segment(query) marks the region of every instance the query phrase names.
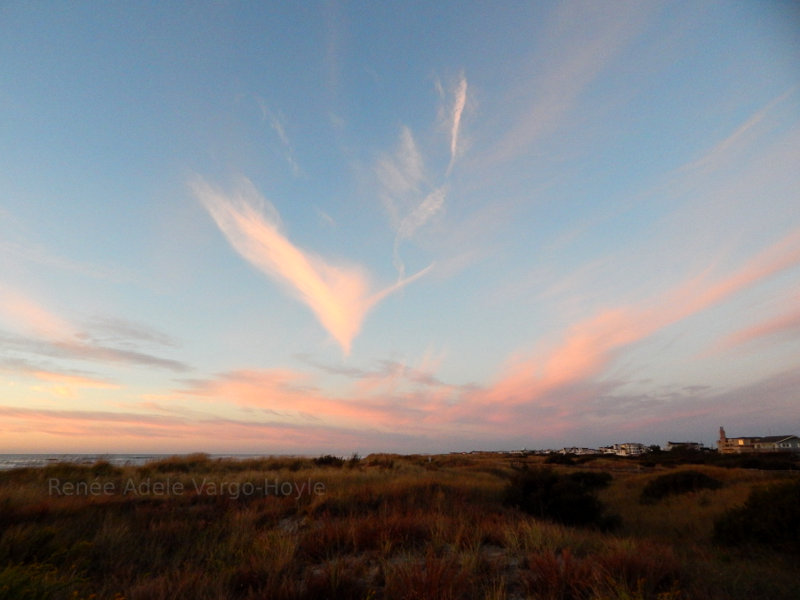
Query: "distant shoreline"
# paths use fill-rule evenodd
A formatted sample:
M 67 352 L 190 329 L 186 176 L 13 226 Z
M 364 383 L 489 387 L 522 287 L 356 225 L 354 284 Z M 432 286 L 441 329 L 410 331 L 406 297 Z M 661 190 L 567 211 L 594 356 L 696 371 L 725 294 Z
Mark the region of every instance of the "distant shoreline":
M 0 472 L 18 468 L 40 467 L 63 462 L 81 465 L 91 465 L 101 461 L 105 461 L 115 466 L 137 466 L 175 456 L 189 456 L 196 453 L 185 453 L 45 453 L 0 454 Z M 303 455 L 284 454 L 244 453 L 240 454 L 228 453 L 221 454 L 201 453 L 212 459 L 239 459 L 266 458 L 275 456 L 284 457 L 296 457 L 303 458 Z

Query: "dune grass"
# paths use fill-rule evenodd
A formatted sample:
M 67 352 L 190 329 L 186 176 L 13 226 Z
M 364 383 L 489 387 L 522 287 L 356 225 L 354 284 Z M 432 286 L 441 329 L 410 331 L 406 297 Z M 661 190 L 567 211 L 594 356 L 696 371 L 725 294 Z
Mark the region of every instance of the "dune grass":
M 583 464 L 547 466 L 569 481 L 606 481 L 606 487 L 595 486 L 598 500 L 621 521 L 615 530 L 563 525 L 532 516 L 507 503 L 508 487 L 524 462 L 537 469 L 544 459 L 475 454 L 439 456 L 376 455 L 339 460 L 334 457 L 213 460 L 203 455 L 169 458 L 139 467 L 118 468 L 102 462 L 91 466 L 63 464 L 0 473 L 0 598 L 127 599 L 181 598 L 206 599 L 398 598 L 707 600 L 800 597 L 795 556 L 764 546 L 756 550 L 714 544 L 714 522 L 730 509 L 743 505 L 753 487 L 797 479 L 797 472 L 760 471 L 704 465 L 643 467 L 635 461 L 598 460 Z M 652 504 L 640 504 L 642 489 L 660 476 L 685 470 L 699 472 L 721 483 L 721 487 L 671 494 Z

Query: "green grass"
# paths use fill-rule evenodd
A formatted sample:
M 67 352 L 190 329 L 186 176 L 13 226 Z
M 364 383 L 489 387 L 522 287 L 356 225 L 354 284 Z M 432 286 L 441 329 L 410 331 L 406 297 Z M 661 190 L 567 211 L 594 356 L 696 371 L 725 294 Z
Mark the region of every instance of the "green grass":
M 590 488 L 609 513 L 621 516 L 620 526 L 612 531 L 561 524 L 530 515 L 506 503 L 508 487 L 523 462 L 537 469 L 544 460 L 496 455 L 404 456 L 383 454 L 339 460 L 335 457 L 214 460 L 204 455 L 170 458 L 139 467 L 52 465 L 45 468 L 0 472 L 0 598 L 106 599 L 125 600 L 164 598 L 221 599 L 383 598 L 720 600 L 800 598 L 794 556 L 769 547 L 749 548 L 714 543 L 714 522 L 745 502 L 753 488 L 798 480 L 798 472 L 764 471 L 699 464 L 643 468 L 638 462 L 600 459 L 575 465 L 548 465 L 562 479 Z M 721 482 L 721 487 L 668 495 L 653 504 L 640 504 L 641 491 L 665 474 L 692 470 Z

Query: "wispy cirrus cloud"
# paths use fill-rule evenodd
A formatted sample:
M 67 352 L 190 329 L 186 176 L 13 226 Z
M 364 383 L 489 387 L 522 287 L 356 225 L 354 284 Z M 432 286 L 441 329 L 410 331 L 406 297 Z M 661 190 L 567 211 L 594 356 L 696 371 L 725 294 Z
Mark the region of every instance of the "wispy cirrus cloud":
M 54 341 L 70 342 L 76 335 L 76 331 L 72 325 L 62 318 L 52 312 L 47 310 L 31 298 L 15 290 L 6 287 L 0 297 L 0 317 L 5 317 L 8 322 L 13 323 L 19 328 L 29 331 L 38 337 Z
M 399 278 L 402 279 L 405 275 L 405 263 L 401 260 L 399 248 L 402 241 L 412 238 L 416 231 L 426 224 L 429 220 L 442 211 L 446 197 L 446 191 L 444 187 L 435 189 L 431 192 L 408 214 L 402 220 L 396 234 L 393 247 L 393 261 L 394 265 L 398 271 Z
M 419 196 L 424 195 L 422 188 L 425 179 L 424 162 L 411 131 L 408 127 L 401 127 L 398 144 L 394 152 L 390 155 L 384 155 L 378 160 L 375 168 L 376 176 L 382 188 L 382 199 L 395 228 L 399 228 L 406 214 L 418 201 Z
M 453 104 L 450 113 L 450 160 L 446 174 L 449 175 L 454 165 L 460 150 L 459 141 L 462 117 L 466 105 L 468 84 L 466 78 L 462 72 L 455 89 L 453 96 Z
M 443 420 L 458 419 L 466 422 L 513 423 L 519 420 L 520 411 L 538 410 L 543 423 L 576 417 L 610 384 L 602 382 L 613 362 L 626 350 L 671 325 L 698 314 L 727 300 L 736 294 L 753 287 L 778 274 L 800 266 L 800 230 L 796 230 L 758 253 L 733 272 L 714 278 L 710 269 L 641 304 L 606 308 L 574 324 L 552 341 L 543 343 L 530 355 L 512 360 L 492 384 L 466 395 L 462 401 L 446 408 L 441 412 Z M 767 329 L 781 330 L 796 325 L 793 315 L 785 320 L 768 324 Z M 492 414 L 487 413 L 487 407 L 492 407 Z
M 790 311 L 762 321 L 750 327 L 744 328 L 729 335 L 716 344 L 715 350 L 730 350 L 751 343 L 779 337 L 790 337 L 796 340 L 800 334 L 800 310 L 796 309 Z
M 322 325 L 347 354 L 368 312 L 383 299 L 423 275 L 429 269 L 424 269 L 412 276 L 398 280 L 395 284 L 377 292 L 371 292 L 368 276 L 361 267 L 346 265 L 336 265 L 310 252 L 303 250 L 292 244 L 283 232 L 278 214 L 274 207 L 261 196 L 249 180 L 241 179 L 235 193 L 226 193 L 213 187 L 198 177 L 189 184 L 193 193 L 209 213 L 234 250 L 257 269 L 283 286 L 289 293 L 308 306 Z
M 427 223 L 443 210 L 447 193 L 446 185 L 432 186 L 425 169 L 424 162 L 410 129 L 402 127 L 399 143 L 393 154 L 384 156 L 378 161 L 375 169 L 382 191 L 383 203 L 389 214 L 396 233 L 393 248 L 393 263 L 398 272 L 398 278 L 403 279 L 405 272 L 405 265 L 400 256 L 400 246 L 404 240 L 410 239 Z
M 46 389 L 55 393 L 60 396 L 72 397 L 78 394 L 78 390 L 89 389 L 119 389 L 119 385 L 108 380 L 89 373 L 72 370 L 60 370 L 45 361 L 35 362 L 27 358 L 3 356 L 0 360 L 0 374 L 6 374 L 16 377 L 22 376 L 40 382 L 48 386 Z M 0 344 L 2 344 L 2 337 L 0 337 Z M 37 385 L 34 389 L 39 389 Z
M 327 413 L 320 419 L 287 419 L 268 411 L 252 411 L 225 417 L 209 412 L 165 406 L 143 406 L 141 410 L 106 411 L 59 409 L 0 405 L 0 441 L 8 451 L 68 451 L 74 447 L 86 451 L 183 451 L 251 452 L 256 448 L 312 454 L 321 452 L 384 451 L 414 452 L 464 448 L 506 449 L 531 444 L 561 444 L 574 440 L 587 444 L 609 443 L 628 432 L 633 439 L 664 439 L 665 432 L 700 440 L 712 438 L 722 414 L 728 431 L 795 430 L 800 422 L 777 421 L 770 415 L 787 415 L 793 407 L 793 392 L 800 382 L 800 370 L 794 369 L 725 391 L 681 389 L 661 395 L 625 395 L 616 382 L 585 384 L 562 390 L 543 404 L 529 404 L 513 408 L 512 419 L 493 419 L 499 407 L 486 405 L 478 418 L 466 419 L 447 413 L 447 402 L 411 396 L 402 399 L 415 408 L 411 411 L 400 402 L 373 405 L 382 412 L 381 422 L 373 422 L 367 412 L 335 420 Z M 236 388 L 209 385 L 195 391 L 217 401 Z M 269 380 L 269 374 L 248 374 L 244 377 L 254 389 L 261 379 Z M 405 411 L 406 422 L 391 424 L 392 410 Z M 225 377 L 231 383 L 236 377 L 232 372 Z M 263 404 L 268 395 L 262 393 L 258 400 Z
M 779 274 L 800 266 L 800 230 L 763 249 L 732 272 L 717 274 L 710 268 L 641 303 L 605 308 L 576 323 L 549 340 L 542 340 L 531 354 L 510 361 L 493 382 L 483 385 L 448 385 L 437 376 L 435 368 L 417 368 L 389 359 L 370 369 L 330 366 L 300 356 L 307 364 L 327 374 L 343 376 L 350 382 L 338 396 L 332 396 L 314 383 L 315 378 L 294 373 L 263 371 L 233 372 L 202 383 L 185 392 L 217 398 L 234 398 L 247 404 L 294 414 L 312 413 L 332 428 L 355 423 L 390 431 L 412 431 L 444 439 L 457 433 L 475 440 L 522 438 L 532 435 L 553 439 L 571 435 L 585 436 L 591 430 L 595 436 L 611 435 L 635 416 L 640 425 L 712 415 L 712 408 L 691 404 L 700 396 L 706 399 L 722 391 L 697 387 L 633 395 L 623 392 L 627 382 L 609 377 L 617 360 L 636 345 L 672 325 L 699 314 Z M 666 410 L 671 405 L 683 400 L 679 410 Z
M 409 450 L 424 448 L 423 442 L 434 448 L 434 441 L 416 433 L 393 432 L 370 427 L 338 426 L 316 423 L 289 423 L 263 416 L 222 417 L 210 413 L 163 410 L 154 411 L 95 411 L 7 406 L 0 406 L 0 448 L 5 450 L 38 452 L 93 451 L 142 452 L 143 444 L 147 451 L 178 452 L 204 451 L 209 452 L 252 452 L 255 447 L 269 451 L 294 452 L 305 455 L 326 452 L 347 453 L 357 450 L 379 450 L 387 448 L 405 448 Z
M 442 381 L 435 373 L 440 363 L 438 359 L 432 360 L 427 354 L 418 365 L 414 366 L 398 360 L 385 359 L 378 361 L 376 365 L 370 368 L 325 364 L 306 355 L 296 355 L 298 359 L 317 370 L 326 374 L 344 377 L 354 382 L 354 387 L 348 390 L 348 395 L 356 398 L 371 395 L 393 396 L 406 393 L 412 390 L 422 390 L 439 394 L 446 391 L 453 398 L 460 391 L 475 389 L 475 384 L 453 384 Z
M 544 30 L 549 33 L 540 40 L 536 55 L 548 56 L 548 61 L 537 69 L 520 75 L 519 81 L 524 83 L 512 90 L 510 100 L 515 117 L 509 128 L 488 151 L 487 158 L 490 162 L 505 161 L 529 150 L 531 146 L 540 142 L 574 120 L 572 115 L 585 91 L 613 62 L 620 52 L 642 32 L 649 13 L 653 11 L 653 6 L 624 3 L 606 5 L 589 2 L 570 2 L 559 5 L 549 19 Z M 521 97 L 523 105 L 516 104 Z
M 120 386 L 100 379 L 79 375 L 42 371 L 34 371 L 30 374 L 36 378 L 43 381 L 63 386 L 85 388 L 93 388 L 114 389 Z
M 60 359 L 74 359 L 90 361 L 114 363 L 123 363 L 155 367 L 181 372 L 189 370 L 187 365 L 179 361 L 154 355 L 135 348 L 135 338 L 130 338 L 131 330 L 127 339 L 133 347 L 121 348 L 96 341 L 91 332 L 80 329 L 64 318 L 47 309 L 34 299 L 18 291 L 6 288 L 0 296 L 0 321 L 5 321 L 15 329 L 16 333 L 0 332 L 0 347 L 15 354 L 43 356 Z M 120 322 L 117 322 L 116 342 L 120 344 Z M 140 335 L 159 336 L 158 332 L 148 329 L 146 334 Z M 132 324 L 127 321 L 129 330 Z
M 92 339 L 99 343 L 107 344 L 112 343 L 123 345 L 130 345 L 139 343 L 173 348 L 177 348 L 179 344 L 175 339 L 168 335 L 151 327 L 130 320 L 117 317 L 97 315 L 86 322 L 86 327 Z
M 321 422 L 332 428 L 358 426 L 367 428 L 390 429 L 404 426 L 419 420 L 419 411 L 413 406 L 404 405 L 385 396 L 349 395 L 345 397 L 339 397 L 325 392 L 316 386 L 314 378 L 304 373 L 287 369 L 243 369 L 220 374 L 212 378 L 186 381 L 188 386 L 178 392 L 193 397 L 206 398 L 211 402 L 227 401 L 242 407 L 258 408 L 280 417 L 284 422 L 299 424 L 311 422 Z
M 71 272 L 77 275 L 116 282 L 129 281 L 134 278 L 118 268 L 112 268 L 73 260 L 62 255 L 54 252 L 42 244 L 14 241 L 5 239 L 0 242 L 0 258 L 7 256 L 14 260 L 18 260 L 33 263 L 48 268 Z
M 90 389 L 118 389 L 122 386 L 102 379 L 81 375 L 58 372 L 42 371 L 31 371 L 29 375 L 47 385 L 44 389 L 61 397 L 73 398 L 77 396 L 81 390 Z M 39 390 L 41 386 L 34 386 L 32 389 Z
M 393 262 L 401 279 L 405 274 L 405 265 L 400 256 L 400 247 L 403 242 L 410 239 L 427 224 L 444 211 L 449 186 L 447 180 L 462 151 L 461 136 L 462 121 L 467 102 L 468 84 L 463 72 L 451 92 L 446 92 L 439 81 L 436 86 L 443 101 L 448 100 L 452 102 L 439 109 L 439 120 L 444 123 L 449 139 L 449 163 L 443 175 L 438 176 L 432 175 L 410 129 L 406 125 L 401 128 L 398 144 L 394 152 L 385 154 L 378 159 L 374 171 L 381 189 L 380 194 L 395 231 Z
M 262 118 L 267 121 L 279 139 L 283 148 L 285 158 L 292 170 L 293 175 L 297 177 L 302 173 L 300 166 L 295 157 L 294 148 L 286 131 L 286 117 L 280 112 L 275 112 L 271 110 L 264 100 L 260 96 L 257 100 L 262 114 Z
M 758 137 L 757 126 L 780 105 L 797 91 L 797 86 L 788 90 L 774 99 L 754 113 L 734 131 L 708 151 L 699 159 L 685 166 L 684 169 L 690 170 L 695 169 L 707 169 L 717 167 L 720 163 L 730 161 L 733 155 L 745 148 L 752 147 L 752 138 Z

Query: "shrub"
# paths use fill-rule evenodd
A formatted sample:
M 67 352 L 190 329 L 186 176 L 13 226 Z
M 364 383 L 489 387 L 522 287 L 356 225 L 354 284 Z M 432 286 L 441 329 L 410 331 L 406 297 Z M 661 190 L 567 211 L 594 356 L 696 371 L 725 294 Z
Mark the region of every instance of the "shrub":
M 329 467 L 327 466 L 339 468 L 344 464 L 344 460 L 342 458 L 331 455 L 325 455 L 312 460 L 315 466 Z
M 763 488 L 758 488 L 753 490 L 743 506 L 731 509 L 716 521 L 714 529 L 714 538 L 716 542 L 726 544 L 748 544 L 753 543 L 767 545 L 778 550 L 800 554 L 800 480 Z
M 96 462 L 91 468 L 92 475 L 95 477 L 107 477 L 118 476 L 123 473 L 122 469 L 111 464 L 107 461 L 102 460 Z
M 34 564 L 30 565 L 7 565 L 0 572 L 0 600 L 47 600 L 66 593 L 66 591 L 72 584 L 79 585 L 80 581 L 59 576 L 55 569 L 45 565 Z
M 563 549 L 557 554 L 550 552 L 540 552 L 529 555 L 528 560 L 528 568 L 521 573 L 522 582 L 526 592 L 534 598 L 551 599 L 578 599 L 591 598 L 596 584 L 596 575 L 593 562 L 585 558 L 573 556 L 569 549 Z
M 593 471 L 577 471 L 569 474 L 569 479 L 573 481 L 585 489 L 590 490 L 602 489 L 608 487 L 613 478 L 611 474 L 607 472 Z
M 644 504 L 657 502 L 667 496 L 708 489 L 717 489 L 723 486 L 721 482 L 698 471 L 689 470 L 666 474 L 649 481 L 642 491 L 639 501 Z
M 723 454 L 711 451 L 702 451 L 686 449 L 675 449 L 668 452 L 649 452 L 644 459 L 638 459 L 643 466 L 661 465 L 669 467 L 685 464 L 703 464 L 729 468 L 740 468 L 766 470 L 800 470 L 800 457 L 789 453 L 729 454 Z
M 155 470 L 158 473 L 169 473 L 173 472 L 180 473 L 191 473 L 206 472 L 210 469 L 211 463 L 209 455 L 202 453 L 196 453 L 185 455 L 178 455 L 165 458 L 147 463 L 147 468 Z
M 569 525 L 592 526 L 609 529 L 618 523 L 618 519 L 604 515 L 605 508 L 592 491 L 570 476 L 560 475 L 549 468 L 533 469 L 525 468 L 515 474 L 506 489 L 505 500 L 507 504 L 514 506 L 536 517 L 551 520 Z
M 574 465 L 575 463 L 575 454 L 565 454 L 553 453 L 548 455 L 544 462 L 547 464 Z
M 376 467 L 384 469 L 393 469 L 395 466 L 395 456 L 387 454 L 372 454 L 366 457 L 366 466 L 371 467 Z
M 445 600 L 451 600 L 476 597 L 476 586 L 470 581 L 468 572 L 460 565 L 454 556 L 439 557 L 429 551 L 423 561 L 407 560 L 387 564 L 385 568 L 385 598 L 401 598 L 409 600 L 426 600 L 435 598 Z

